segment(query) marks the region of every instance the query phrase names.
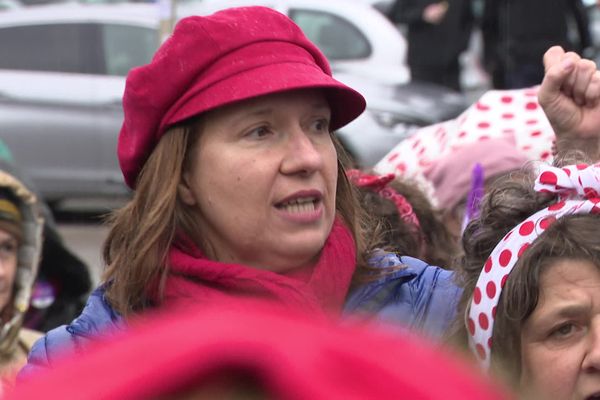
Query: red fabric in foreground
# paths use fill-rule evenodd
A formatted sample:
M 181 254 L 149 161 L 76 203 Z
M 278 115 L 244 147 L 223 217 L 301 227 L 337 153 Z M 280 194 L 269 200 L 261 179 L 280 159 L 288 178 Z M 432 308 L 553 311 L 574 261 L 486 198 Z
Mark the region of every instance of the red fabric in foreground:
M 471 369 L 438 348 L 417 338 L 354 326 L 339 326 L 325 320 L 290 314 L 288 310 L 251 302 L 241 309 L 231 302 L 225 307 L 199 307 L 183 309 L 164 315 L 150 315 L 132 324 L 132 329 L 112 342 L 97 346 L 84 356 L 65 360 L 52 370 L 20 384 L 7 399 L 84 399 L 88 400 L 168 398 L 184 389 L 206 385 L 216 379 L 233 376 L 232 371 L 241 372 L 250 377 L 272 399 L 448 399 L 505 399 L 509 398 Z

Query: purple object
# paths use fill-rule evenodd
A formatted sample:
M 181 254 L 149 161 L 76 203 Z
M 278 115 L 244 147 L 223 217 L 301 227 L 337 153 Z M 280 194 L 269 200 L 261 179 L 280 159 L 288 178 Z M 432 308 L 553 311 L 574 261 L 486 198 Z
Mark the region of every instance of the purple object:
M 481 203 L 485 191 L 484 184 L 484 170 L 481 163 L 476 163 L 472 170 L 471 187 L 467 196 L 467 200 L 461 229 L 461 233 L 463 232 L 470 221 L 479 216 Z

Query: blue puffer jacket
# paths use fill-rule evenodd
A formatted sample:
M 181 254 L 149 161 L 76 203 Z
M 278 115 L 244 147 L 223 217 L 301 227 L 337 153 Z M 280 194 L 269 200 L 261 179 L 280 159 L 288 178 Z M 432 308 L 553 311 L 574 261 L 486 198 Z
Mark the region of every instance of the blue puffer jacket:
M 351 293 L 344 310 L 345 314 L 367 313 L 377 319 L 424 332 L 429 336 L 438 337 L 444 333 L 453 319 L 460 291 L 451 281 L 452 273 L 410 257 L 398 257 L 393 254 L 380 252 L 372 259 L 373 265 L 380 267 L 403 265 L 405 267 L 386 275 L 380 279 L 360 287 Z M 28 357 L 28 363 L 19 374 L 19 379 L 25 379 L 40 370 L 52 366 L 57 358 L 80 353 L 94 340 L 107 337 L 124 329 L 126 325 L 119 315 L 111 308 L 104 296 L 104 288 L 100 287 L 91 294 L 81 315 L 69 325 L 53 329 L 35 343 Z
M 410 257 L 399 257 L 394 254 L 381 252 L 372 259 L 372 264 L 383 268 L 403 265 L 403 267 L 384 276 L 378 280 L 357 288 L 348 297 L 345 307 L 345 314 L 362 314 L 371 319 L 379 320 L 398 327 L 420 332 L 429 337 L 435 339 L 439 338 L 445 334 L 454 320 L 459 299 L 462 291 L 452 280 L 453 272 L 429 265 L 421 260 Z

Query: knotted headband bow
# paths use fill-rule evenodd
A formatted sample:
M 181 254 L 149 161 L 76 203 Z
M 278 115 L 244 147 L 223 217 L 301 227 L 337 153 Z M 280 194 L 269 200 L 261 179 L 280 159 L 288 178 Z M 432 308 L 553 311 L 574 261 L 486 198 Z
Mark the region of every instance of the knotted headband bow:
M 393 173 L 382 175 L 370 175 L 356 169 L 351 169 L 346 172 L 349 179 L 353 184 L 360 188 L 367 189 L 394 203 L 401 219 L 416 227 L 420 233 L 420 223 L 409 201 L 402 195 L 387 185 L 396 178 Z
M 585 213 L 600 213 L 600 163 L 592 166 L 581 164 L 559 168 L 543 165 L 535 183 L 534 189 L 539 192 L 555 193 L 559 196 L 559 201 L 537 212 L 519 224 L 505 235 L 503 239 L 498 243 L 485 263 L 477 281 L 465 321 L 469 336 L 469 347 L 478 358 L 482 366 L 487 369 L 490 365 L 492 338 L 496 309 L 502 290 L 509 275 L 519 258 L 531 243 L 538 237 L 557 219 L 567 215 Z

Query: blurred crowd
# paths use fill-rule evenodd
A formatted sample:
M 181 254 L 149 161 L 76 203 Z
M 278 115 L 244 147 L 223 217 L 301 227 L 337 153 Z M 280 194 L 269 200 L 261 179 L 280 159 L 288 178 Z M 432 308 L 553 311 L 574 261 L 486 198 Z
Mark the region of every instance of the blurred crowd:
M 480 60 L 483 68 L 489 76 L 493 89 L 517 89 L 541 84 L 544 73 L 543 66 L 540 61 L 544 53 L 550 46 L 558 45 L 566 49 L 591 56 L 594 51 L 589 14 L 590 5 L 582 0 L 441 0 L 395 0 L 387 14 L 390 20 L 406 28 L 408 47 L 407 60 L 413 80 L 436 83 L 460 91 L 461 54 L 467 51 L 475 32 L 480 33 L 482 38 Z
M 102 249 L 105 268 L 101 284 L 93 289 L 87 267 L 63 244 L 50 211 L 12 161 L 8 149 L 0 149 L 0 363 L 2 396 L 8 399 L 70 398 L 93 399 L 511 399 L 600 399 L 600 244 L 596 230 L 600 221 L 600 74 L 594 62 L 582 56 L 590 40 L 579 0 L 510 1 L 485 2 L 486 64 L 495 86 L 454 119 L 417 129 L 371 168 L 357 168 L 333 133 L 359 116 L 367 106 L 362 94 L 333 78 L 328 60 L 291 19 L 275 10 L 259 6 L 231 8 L 209 15 L 183 18 L 149 63 L 129 71 L 123 98 L 124 119 L 117 148 L 119 164 L 133 197 L 106 221 L 110 230 Z M 469 2 L 398 0 L 389 17 L 409 26 L 409 62 L 413 79 L 431 81 L 460 90 L 458 57 L 469 39 L 474 10 Z M 579 42 L 572 42 L 565 24 L 570 12 L 580 28 Z

